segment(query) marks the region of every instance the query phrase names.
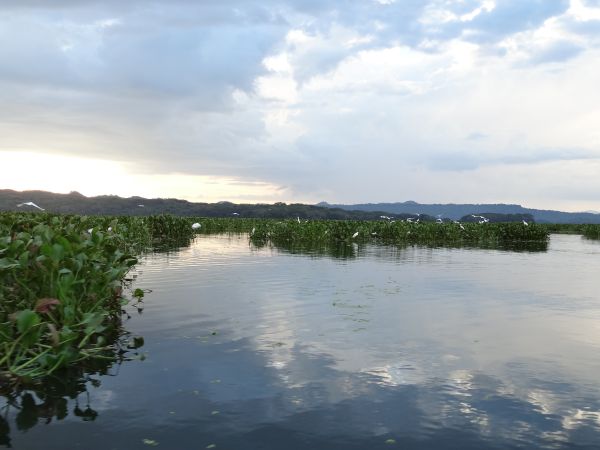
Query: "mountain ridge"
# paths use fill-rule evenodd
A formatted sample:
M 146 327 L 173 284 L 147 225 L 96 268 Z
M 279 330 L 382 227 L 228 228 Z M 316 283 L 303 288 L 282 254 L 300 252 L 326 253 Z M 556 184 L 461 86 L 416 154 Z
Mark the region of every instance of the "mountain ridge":
M 192 202 L 174 198 L 156 198 L 150 199 L 138 196 L 124 198 L 114 195 L 107 195 L 87 197 L 76 191 L 65 194 L 61 194 L 44 191 L 17 191 L 6 189 L 0 191 L 0 211 L 38 211 L 33 206 L 16 207 L 20 203 L 34 202 L 49 212 L 69 214 L 108 215 L 146 215 L 167 213 L 177 215 L 216 217 L 257 217 L 319 219 L 377 220 L 383 215 L 402 219 L 419 216 L 425 221 L 440 217 L 456 220 L 475 214 L 505 215 L 504 221 L 516 220 L 533 218 L 538 223 L 600 223 L 600 214 L 586 212 L 576 213 L 526 208 L 516 204 L 422 204 L 412 201 L 389 203 L 369 203 L 349 205 L 321 202 L 315 205 L 296 203 L 287 204 L 280 202 L 272 203 L 240 204 L 224 201 L 213 203 Z
M 323 201 L 317 204 L 321 206 L 360 211 L 384 211 L 391 214 L 414 214 L 418 213 L 430 215 L 435 217 L 439 215 L 456 220 L 466 215 L 491 213 L 512 215 L 513 214 L 530 214 L 538 223 L 600 223 L 600 214 L 589 212 L 564 212 L 556 210 L 550 210 L 526 208 L 518 204 L 484 204 L 451 203 L 447 204 L 422 204 L 412 201 L 400 202 L 348 204 L 331 204 Z

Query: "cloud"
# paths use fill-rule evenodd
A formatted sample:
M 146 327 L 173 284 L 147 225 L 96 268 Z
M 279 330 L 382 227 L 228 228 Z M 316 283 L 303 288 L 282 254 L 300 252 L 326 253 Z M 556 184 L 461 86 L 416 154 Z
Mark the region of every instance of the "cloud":
M 574 161 L 597 160 L 600 158 L 600 153 L 596 151 L 579 149 L 544 149 L 537 148 L 533 149 L 515 149 L 499 154 L 474 153 L 467 151 L 454 153 L 446 152 L 440 155 L 436 155 L 428 162 L 428 166 L 431 170 L 450 171 L 472 171 L 484 166 L 513 165 L 536 165 L 541 163 L 567 161 Z
M 582 52 L 584 48 L 576 43 L 564 40 L 555 42 L 554 42 L 537 51 L 530 60 L 531 63 L 536 64 L 542 63 L 561 62 L 573 58 Z
M 483 140 L 489 137 L 489 136 L 483 133 L 477 132 L 472 132 L 465 138 L 466 140 L 473 141 Z
M 5 1 L 0 11 L 0 104 L 0 151 L 41 152 L 115 161 L 142 177 L 165 172 L 235 180 L 241 191 L 246 183 L 263 183 L 274 190 L 285 186 L 290 199 L 373 201 L 434 196 L 434 190 L 416 189 L 425 182 L 437 186 L 468 170 L 474 179 L 491 167 L 530 167 L 544 184 L 543 172 L 532 169 L 553 163 L 591 161 L 599 157 L 597 79 L 600 57 L 600 20 L 594 18 L 600 5 L 593 2 L 547 0 L 381 1 L 298 1 L 266 0 L 260 3 L 231 0 L 222 2 L 98 1 Z M 457 200 L 489 195 L 466 186 L 456 191 Z

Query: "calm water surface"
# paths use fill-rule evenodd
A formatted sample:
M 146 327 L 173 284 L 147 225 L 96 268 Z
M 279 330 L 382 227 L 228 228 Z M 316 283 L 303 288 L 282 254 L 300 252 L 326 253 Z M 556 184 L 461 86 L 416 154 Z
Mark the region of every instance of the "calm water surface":
M 141 315 L 133 313 L 125 328 L 145 337 L 145 361 L 130 361 L 80 385 L 88 390 L 62 403 L 63 412 L 50 411 L 43 399 L 33 395 L 35 414 L 26 415 L 15 407 L 3 408 L 0 441 L 19 449 L 257 449 L 499 449 L 511 448 L 600 449 L 600 244 L 577 236 L 553 235 L 547 252 L 513 252 L 493 250 L 368 247 L 355 248 L 355 257 L 344 259 L 249 246 L 247 236 L 200 236 L 192 246 L 173 253 L 150 255 L 137 267 L 135 287 L 150 289 Z

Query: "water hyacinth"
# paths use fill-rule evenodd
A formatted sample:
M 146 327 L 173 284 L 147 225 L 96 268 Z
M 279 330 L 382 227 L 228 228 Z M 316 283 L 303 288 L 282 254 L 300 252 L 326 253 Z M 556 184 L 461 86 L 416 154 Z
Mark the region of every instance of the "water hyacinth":
M 120 322 L 124 303 L 124 277 L 137 261 L 137 256 L 151 249 L 168 249 L 188 245 L 197 233 L 246 233 L 253 244 L 259 246 L 270 244 L 288 248 L 319 248 L 326 244 L 332 254 L 352 257 L 357 246 L 369 242 L 399 245 L 492 246 L 531 245 L 538 249 L 545 249 L 552 226 L 530 223 L 461 223 L 448 221 L 424 222 L 417 218 L 410 221 L 384 219 L 378 221 L 302 220 L 298 217 L 285 220 L 230 217 L 226 218 L 190 218 L 162 215 L 139 217 L 76 216 L 41 213 L 1 213 L 0 218 L 0 373 L 6 377 L 35 378 L 90 359 L 106 357 L 120 345 L 117 337 L 123 333 Z M 576 231 L 592 238 L 600 237 L 600 226 L 579 226 Z M 135 297 L 139 308 L 143 297 Z M 576 229 L 564 227 L 563 232 Z
M 544 227 L 535 224 L 511 223 L 463 223 L 446 222 L 442 223 L 409 221 L 339 221 L 329 220 L 298 223 L 292 220 L 282 221 L 269 220 L 256 223 L 254 232 L 251 236 L 252 242 L 270 241 L 274 243 L 295 242 L 312 242 L 335 243 L 352 241 L 357 242 L 374 242 L 404 244 L 443 245 L 482 245 L 519 243 L 528 242 L 547 243 L 549 233 Z
M 147 217 L 97 217 L 20 213 L 1 213 L 0 218 L 0 378 L 24 380 L 44 376 L 64 367 L 93 358 L 104 358 L 118 350 L 122 309 L 126 299 L 123 293 L 125 275 L 137 261 L 137 254 L 157 246 L 187 245 L 195 234 L 190 220 L 166 215 Z
M 596 224 L 588 224 L 583 226 L 582 231 L 583 236 L 589 239 L 600 239 L 600 225 Z

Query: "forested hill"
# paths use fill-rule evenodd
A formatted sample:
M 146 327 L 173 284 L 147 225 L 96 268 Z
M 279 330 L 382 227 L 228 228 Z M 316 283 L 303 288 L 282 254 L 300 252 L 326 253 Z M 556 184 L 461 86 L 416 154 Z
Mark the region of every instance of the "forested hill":
M 48 212 L 70 214 L 95 215 L 150 215 L 166 213 L 183 216 L 214 217 L 296 218 L 309 219 L 343 219 L 368 220 L 379 219 L 381 215 L 386 213 L 374 211 L 353 211 L 337 208 L 322 207 L 313 205 L 276 203 L 272 204 L 236 204 L 228 202 L 208 203 L 197 203 L 176 199 L 148 199 L 140 197 L 123 198 L 116 196 L 104 196 L 88 197 L 76 192 L 68 194 L 59 194 L 42 191 L 26 191 L 0 190 L 0 211 L 37 211 L 36 207 L 25 205 L 20 207 L 16 205 L 27 202 L 32 202 L 41 207 Z M 410 213 L 405 215 L 399 214 L 398 218 L 413 217 Z M 436 220 L 432 217 L 422 217 L 422 220 Z
M 348 205 L 321 203 L 317 205 L 359 211 L 385 211 L 389 214 L 410 214 L 420 213 L 435 217 L 439 215 L 456 220 L 467 215 L 489 213 L 507 215 L 531 215 L 539 223 L 600 223 L 600 214 L 582 212 L 573 213 L 550 210 L 543 210 L 527 208 L 514 204 L 421 204 L 411 201 L 396 203 L 352 204 Z
M 493 221 L 507 221 L 534 220 L 540 223 L 600 223 L 600 214 L 584 213 L 569 213 L 557 211 L 524 208 L 519 205 L 495 204 L 419 204 L 415 202 L 344 205 L 331 205 L 323 202 L 317 205 L 276 203 L 272 204 L 236 204 L 228 202 L 208 203 L 198 203 L 175 199 L 148 199 L 140 197 L 123 198 L 116 196 L 105 196 L 87 197 L 79 193 L 59 194 L 42 191 L 26 191 L 0 190 L 0 211 L 37 211 L 35 207 L 25 205 L 18 207 L 20 203 L 33 202 L 49 212 L 72 214 L 103 215 L 149 215 L 166 213 L 180 216 L 280 218 L 374 220 L 386 215 L 400 219 L 419 216 L 422 221 L 433 221 L 437 216 L 457 220 L 472 214 L 487 215 Z

